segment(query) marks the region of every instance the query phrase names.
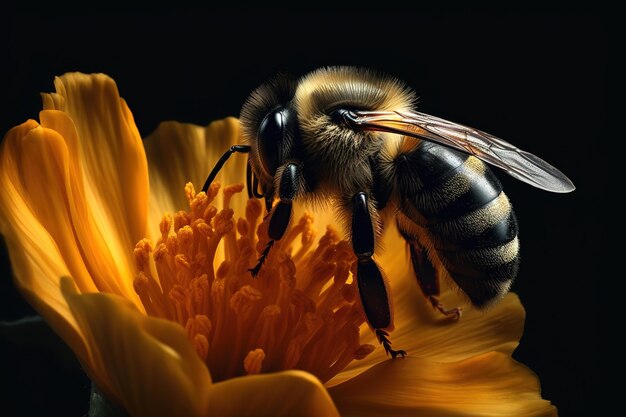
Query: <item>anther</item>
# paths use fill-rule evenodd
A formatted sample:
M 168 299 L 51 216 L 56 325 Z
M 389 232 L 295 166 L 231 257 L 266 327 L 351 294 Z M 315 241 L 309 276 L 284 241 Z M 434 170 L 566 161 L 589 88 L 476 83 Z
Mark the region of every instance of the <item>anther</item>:
M 214 228 L 218 235 L 222 236 L 228 233 L 232 230 L 233 226 L 232 218 L 234 213 L 232 209 L 225 209 L 217 213 L 213 220 Z
M 204 302 L 208 296 L 209 290 L 209 285 L 207 275 L 203 273 L 203 275 L 193 278 L 190 283 L 190 288 L 193 299 L 197 306 L 201 306 Z
M 209 203 L 213 202 L 213 201 L 217 195 L 221 186 L 222 185 L 218 182 L 214 181 L 209 187 L 209 188 L 206 192 L 207 199 Z
M 177 237 L 172 235 L 167 237 L 166 244 L 167 252 L 172 256 L 176 254 L 177 252 Z
M 182 211 L 178 211 L 174 216 L 174 232 L 176 232 L 177 233 L 179 229 L 190 224 L 190 220 L 188 215 L 186 212 Z
M 194 346 L 199 357 L 204 361 L 206 361 L 209 353 L 209 344 L 208 339 L 204 335 L 200 334 L 196 334 L 193 339 Z
M 195 329 L 196 333 L 201 334 L 207 337 L 207 339 L 212 330 L 212 324 L 209 318 L 205 315 L 196 315 L 195 318 L 195 322 L 196 326 Z
M 198 223 L 196 223 L 196 229 L 199 233 L 205 237 L 209 238 L 213 236 L 213 231 L 210 225 L 208 224 L 204 221 L 198 221 Z
M 209 204 L 208 200 L 205 193 L 201 192 L 191 201 L 190 206 L 190 210 L 192 219 L 202 218 L 204 212 Z
M 211 221 L 215 216 L 217 214 L 217 210 L 214 206 L 210 205 L 205 209 L 204 213 L 203 211 L 203 216 L 202 216 L 207 223 L 211 223 Z
M 265 352 L 261 349 L 256 349 L 249 352 L 246 356 L 244 360 L 244 368 L 248 375 L 257 374 L 261 372 L 263 362 L 265 359 Z
M 248 285 L 245 285 L 236 292 L 232 296 L 229 301 L 229 305 L 236 313 L 246 315 L 251 312 L 254 307 L 254 303 L 262 299 L 262 292 Z
M 177 232 L 178 253 L 183 254 L 190 254 L 190 247 L 193 243 L 193 229 L 188 225 L 184 225 L 186 226 L 180 228 Z
M 251 225 L 256 225 L 257 220 L 261 217 L 263 208 L 261 202 L 256 199 L 251 199 L 247 201 L 246 208 L 246 218 L 247 222 Z
M 182 286 L 177 284 L 173 286 L 168 295 L 171 300 L 177 302 L 181 304 L 184 304 L 186 300 L 186 293 L 183 287 Z
M 148 291 L 149 283 L 148 279 L 144 273 L 140 272 L 135 278 L 133 281 L 133 287 L 136 293 L 141 296 L 147 295 Z
M 147 271 L 149 260 L 149 255 L 152 250 L 151 244 L 149 240 L 144 238 L 137 243 L 134 250 L 134 254 L 135 262 L 136 266 L 139 271 Z
M 192 183 L 190 182 L 189 182 L 185 185 L 184 189 L 186 197 L 190 205 L 196 196 L 195 189 Z
M 175 259 L 175 264 L 177 267 L 179 271 L 184 270 L 188 271 L 192 268 L 191 267 L 189 260 L 186 255 L 182 254 L 177 254 L 174 259 Z
M 157 244 L 167 239 L 168 234 L 172 224 L 172 217 L 170 214 L 166 214 L 162 216 L 162 218 L 159 227 L 161 234 L 162 235 Z
M 242 236 L 247 236 L 248 234 L 249 229 L 248 224 L 246 220 L 242 218 L 239 218 L 237 222 L 237 232 Z
M 230 205 L 230 201 L 233 195 L 237 193 L 240 193 L 243 189 L 243 184 L 234 184 L 228 186 L 224 188 L 224 208 L 228 209 Z

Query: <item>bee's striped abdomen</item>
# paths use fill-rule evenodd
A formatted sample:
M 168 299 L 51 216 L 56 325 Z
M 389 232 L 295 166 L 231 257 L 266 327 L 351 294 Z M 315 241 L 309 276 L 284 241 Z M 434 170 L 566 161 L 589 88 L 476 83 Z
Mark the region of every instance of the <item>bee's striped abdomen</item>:
M 502 191 L 501 184 L 489 168 L 481 161 L 475 157 L 434 144 L 423 142 L 415 150 L 396 159 L 396 176 L 403 214 L 425 231 L 439 259 L 452 278 L 477 306 L 482 306 L 507 292 L 517 273 L 519 262 L 518 228 L 516 219 L 508 199 Z

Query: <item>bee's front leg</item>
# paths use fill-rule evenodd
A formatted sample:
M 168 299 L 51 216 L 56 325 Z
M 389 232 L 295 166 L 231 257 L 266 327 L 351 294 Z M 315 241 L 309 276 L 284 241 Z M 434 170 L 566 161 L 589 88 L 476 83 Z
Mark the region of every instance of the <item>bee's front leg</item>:
M 279 189 L 278 191 L 279 201 L 273 208 L 270 214 L 268 233 L 270 239 L 254 267 L 249 269 L 253 277 L 257 276 L 275 241 L 279 240 L 282 238 L 290 223 L 292 215 L 292 201 L 304 191 L 304 182 L 302 174 L 302 168 L 300 164 L 296 162 L 289 162 L 277 170 L 277 175 L 279 178 Z
M 383 276 L 381 270 L 372 258 L 375 247 L 375 234 L 368 203 L 368 194 L 359 191 L 352 199 L 352 244 L 354 252 L 358 259 L 357 270 L 357 282 L 361 301 L 368 322 L 374 330 L 379 341 L 390 355 L 394 358 L 400 354 L 403 358 L 406 354 L 405 350 L 392 350 L 386 329 L 390 327 L 392 321 L 388 295 Z

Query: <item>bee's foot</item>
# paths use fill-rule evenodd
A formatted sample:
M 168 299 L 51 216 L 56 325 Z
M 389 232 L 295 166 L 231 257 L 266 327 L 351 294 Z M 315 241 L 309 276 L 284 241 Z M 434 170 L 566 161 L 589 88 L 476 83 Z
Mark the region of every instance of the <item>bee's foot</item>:
M 253 278 L 256 278 L 258 274 L 259 273 L 263 263 L 259 261 L 253 268 L 249 268 L 248 270 Z
M 394 350 L 388 347 L 385 347 L 387 354 L 390 354 L 394 359 L 399 355 L 403 358 L 407 355 L 406 351 L 402 350 Z
M 253 278 L 256 278 L 268 255 L 274 243 L 274 240 L 270 240 L 267 244 L 259 259 L 257 260 L 257 264 L 252 268 L 248 269 L 248 270 L 251 274 Z
M 395 350 L 391 348 L 391 343 L 389 339 L 389 333 L 381 329 L 376 329 L 376 335 L 379 341 L 383 346 L 387 354 L 393 356 L 391 357 L 395 359 L 399 354 L 403 359 L 407 355 L 406 351 L 402 350 Z
M 453 320 L 459 320 L 462 314 L 462 309 L 459 307 L 448 309 L 444 307 L 444 306 L 436 296 L 431 295 L 428 298 L 434 308 L 438 310 L 442 314 L 447 317 Z

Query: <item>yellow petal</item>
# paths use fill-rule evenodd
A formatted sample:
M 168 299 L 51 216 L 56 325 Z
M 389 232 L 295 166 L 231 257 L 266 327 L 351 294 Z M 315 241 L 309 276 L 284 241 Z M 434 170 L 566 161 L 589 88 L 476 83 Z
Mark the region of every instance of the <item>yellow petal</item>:
M 104 378 L 95 381 L 112 400 L 119 402 L 132 416 L 200 416 L 206 408 L 207 395 L 211 380 L 207 369 L 188 340 L 183 329 L 173 322 L 146 316 L 140 313 L 132 303 L 115 295 L 102 293 L 78 294 L 69 278 L 63 278 L 62 283 L 63 293 L 93 352 L 95 366 L 100 367 L 104 373 Z
M 80 250 L 75 239 L 70 210 L 71 201 L 68 192 L 69 179 L 70 175 L 68 150 L 64 140 L 57 132 L 42 127 L 38 127 L 28 132 L 20 141 L 18 162 L 23 174 L 21 178 L 23 189 L 18 190 L 24 198 L 36 220 L 43 226 L 52 237 L 77 285 L 81 291 L 96 291 L 96 287 L 84 264 Z
M 209 406 L 206 415 L 215 416 L 260 417 L 264 416 L 281 417 L 295 416 L 304 417 L 311 416 L 340 417 L 327 391 L 314 376 L 302 371 L 286 371 L 278 373 L 246 376 L 232 379 L 215 384 L 211 387 L 209 397 Z
M 441 282 L 441 301 L 448 307 L 463 307 L 463 316 L 457 321 L 448 319 L 434 309 L 421 292 L 412 269 L 408 247 L 398 232 L 394 222 L 387 222 L 387 229 L 384 235 L 382 250 L 375 255 L 390 284 L 393 307 L 395 330 L 389 335 L 394 348 L 406 350 L 410 357 L 423 357 L 442 362 L 453 362 L 491 351 L 499 351 L 510 355 L 517 346 L 523 331 L 525 313 L 517 295 L 511 293 L 486 312 L 474 309 L 464 297 L 446 281 Z M 375 364 L 388 358 L 383 349 L 379 348 L 364 359 L 353 362 L 327 384 L 332 386 L 352 378 Z M 379 345 L 369 328 L 363 325 L 361 343 Z
M 52 130 L 62 136 L 65 141 L 65 154 L 69 154 L 65 160 L 67 174 L 63 179 L 66 185 L 66 195 L 61 199 L 67 202 L 67 208 L 74 236 L 84 263 L 99 291 L 112 292 L 132 300 L 139 304 L 139 300 L 132 286 L 132 278 L 135 272 L 128 263 L 115 261 L 118 259 L 125 259 L 127 254 L 123 253 L 124 249 L 109 240 L 109 231 L 105 231 L 98 227 L 98 220 L 99 212 L 92 212 L 87 199 L 88 192 L 85 187 L 91 187 L 84 182 L 81 159 L 77 157 L 79 142 L 75 125 L 65 112 L 54 110 L 45 110 L 40 113 L 41 125 Z M 47 212 L 46 203 L 52 196 L 43 194 L 44 198 L 39 202 Z M 29 153 L 33 152 L 27 149 Z
M 556 410 L 548 401 L 541 399 L 539 385 L 535 375 L 525 367 L 502 353 L 492 352 L 454 363 L 439 363 L 426 359 L 414 357 L 382 362 L 354 379 L 330 389 L 330 393 L 342 417 L 357 416 L 401 416 L 454 417 L 487 416 L 545 417 L 557 415 Z
M 69 274 L 70 270 L 59 249 L 63 245 L 68 246 L 70 252 L 74 253 L 77 249 L 72 244 L 70 233 L 54 224 L 49 225 L 58 232 L 61 243 L 57 244 L 43 223 L 54 223 L 53 218 L 42 210 L 35 212 L 31 209 L 33 203 L 25 191 L 30 183 L 37 179 L 50 186 L 44 195 L 35 198 L 48 197 L 54 199 L 46 207 L 59 216 L 58 221 L 67 223 L 67 213 L 63 198 L 57 199 L 59 193 L 63 194 L 63 180 L 54 179 L 53 172 L 64 171 L 62 159 L 57 159 L 63 152 L 62 140 L 53 132 L 42 128 L 35 122 L 31 120 L 9 131 L 3 140 L 0 152 L 0 231 L 5 239 L 16 285 L 24 297 L 46 320 L 50 325 L 69 345 L 83 363 L 89 362 L 90 354 L 78 325 L 60 291 L 60 276 Z M 42 164 L 39 168 L 52 170 L 43 174 L 39 172 L 30 172 L 27 165 L 22 164 L 25 146 L 41 159 L 34 159 L 31 163 Z M 80 262 L 74 262 L 75 272 L 80 276 L 79 280 L 82 287 L 88 290 L 94 287 Z M 37 189 L 30 192 L 35 193 L 42 191 Z
M 102 74 L 91 74 L 70 73 L 55 79 L 56 94 L 43 95 L 44 110 L 62 110 L 73 121 L 77 134 L 66 137 L 72 160 L 77 160 L 84 177 L 86 202 L 101 235 L 107 243 L 121 274 L 131 280 L 134 275 L 134 262 L 132 256 L 134 245 L 146 235 L 148 204 L 148 189 L 147 164 L 142 142 L 132 116 L 126 104 L 120 97 L 114 80 Z M 50 121 L 43 112 L 42 123 Z
M 233 145 L 242 143 L 239 133 L 239 121 L 233 117 L 213 122 L 205 127 L 174 122 L 162 122 L 157 129 L 145 139 L 145 148 L 149 163 L 151 192 L 150 201 L 150 218 L 151 236 L 160 236 L 158 228 L 162 215 L 167 212 L 172 213 L 188 207 L 184 191 L 185 184 L 191 181 L 199 192 L 218 159 Z M 223 185 L 245 183 L 247 155 L 235 154 L 229 160 L 216 179 Z M 232 207 L 242 214 L 248 194 L 233 199 Z

